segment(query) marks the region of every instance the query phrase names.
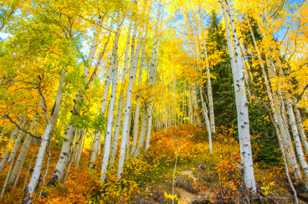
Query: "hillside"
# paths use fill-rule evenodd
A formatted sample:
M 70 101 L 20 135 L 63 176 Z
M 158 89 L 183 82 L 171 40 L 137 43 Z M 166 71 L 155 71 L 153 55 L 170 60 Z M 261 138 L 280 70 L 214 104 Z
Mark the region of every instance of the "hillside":
M 308 20 L 308 3 L 304 0 L 256 0 L 250 1 L 232 0 L 0 0 L 0 203 L 9 204 L 59 203 L 64 204 L 143 204 L 160 203 L 181 204 L 224 203 L 228 204 L 291 203 L 298 204 L 308 202 L 308 68 L 307 64 Z

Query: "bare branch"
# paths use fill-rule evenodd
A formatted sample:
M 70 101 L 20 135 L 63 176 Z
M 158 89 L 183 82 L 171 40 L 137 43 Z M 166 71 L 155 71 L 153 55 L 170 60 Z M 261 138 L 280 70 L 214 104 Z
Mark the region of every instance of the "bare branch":
M 39 81 L 37 89 L 39 94 L 41 98 L 41 100 L 42 110 L 44 111 L 46 120 L 49 121 L 48 108 L 47 109 L 46 99 L 43 93 L 42 86 L 41 81 L 42 83 L 42 79 L 40 75 L 38 76 L 39 80 Z
M 27 134 L 34 138 L 38 140 L 42 140 L 41 139 L 39 136 L 35 135 L 21 127 L 21 125 L 19 124 L 14 120 L 7 114 L 5 115 L 4 116 L 3 114 L 2 119 L 6 119 L 10 121 L 11 123 L 15 125 L 17 129 L 18 129 L 26 134 Z

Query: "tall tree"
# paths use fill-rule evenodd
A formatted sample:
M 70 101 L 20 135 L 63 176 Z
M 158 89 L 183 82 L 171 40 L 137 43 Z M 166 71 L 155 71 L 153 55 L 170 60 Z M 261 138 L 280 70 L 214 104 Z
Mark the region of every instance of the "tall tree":
M 254 173 L 252 155 L 250 134 L 249 125 L 248 106 L 248 102 L 246 94 L 244 78 L 244 66 L 243 61 L 241 57 L 240 50 L 240 46 L 234 22 L 233 16 L 233 12 L 230 4 L 227 0 L 224 4 L 224 2 L 220 1 L 223 9 L 225 13 L 226 26 L 227 34 L 227 39 L 231 61 L 233 76 L 235 95 L 237 114 L 237 118 L 239 139 L 240 145 L 241 155 L 241 159 L 243 167 L 244 175 L 244 180 L 246 187 L 250 190 L 255 193 L 256 191 L 256 185 Z M 226 19 L 230 19 L 230 26 L 228 20 Z M 229 26 L 231 28 L 229 32 Z

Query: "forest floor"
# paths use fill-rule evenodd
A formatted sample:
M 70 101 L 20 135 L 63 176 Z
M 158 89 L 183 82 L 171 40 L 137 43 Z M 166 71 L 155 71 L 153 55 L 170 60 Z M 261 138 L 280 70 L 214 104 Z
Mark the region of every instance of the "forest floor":
M 232 131 L 222 127 L 216 135 L 213 145 L 213 154 L 209 154 L 206 132 L 200 128 L 189 126 L 171 128 L 159 131 L 154 134 L 151 147 L 146 153 L 137 158 L 129 158 L 122 179 L 117 180 L 112 169 L 107 181 L 103 184 L 99 180 L 99 169 L 89 171 L 87 167 L 88 153 L 84 152 L 80 165 L 70 165 L 67 178 L 64 183 L 59 184 L 55 187 L 45 186 L 51 176 L 57 159 L 58 154 L 55 150 L 50 156 L 50 163 L 47 171 L 43 168 L 42 186 L 36 191 L 40 193 L 35 196 L 35 203 L 49 203 L 53 204 L 60 203 L 105 203 L 109 204 L 124 203 L 140 204 L 171 203 L 187 204 L 222 203 L 238 203 L 248 198 L 246 193 L 242 191 L 241 185 L 239 145 L 230 135 Z M 282 167 L 263 167 L 260 163 L 255 163 L 255 171 L 259 192 L 264 198 L 263 203 L 292 203 L 292 196 L 288 191 L 288 187 Z M 29 178 L 29 171 L 37 148 L 33 148 L 30 153 L 30 159 L 26 163 L 16 187 L 10 189 L 0 202 L 4 204 L 21 203 L 24 187 Z M 1 186 L 4 182 L 6 170 L 0 174 Z

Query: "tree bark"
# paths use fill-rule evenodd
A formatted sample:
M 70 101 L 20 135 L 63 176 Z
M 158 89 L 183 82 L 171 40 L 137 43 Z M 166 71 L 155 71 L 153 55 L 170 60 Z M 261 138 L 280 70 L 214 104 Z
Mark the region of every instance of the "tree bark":
M 29 181 L 28 185 L 25 190 L 25 194 L 23 202 L 25 204 L 31 204 L 32 202 L 32 195 L 34 192 L 38 184 L 41 172 L 41 170 L 46 151 L 47 146 L 49 142 L 50 136 L 51 133 L 57 120 L 58 114 L 60 110 L 60 108 L 64 83 L 65 73 L 64 69 L 62 69 L 57 92 L 53 110 L 51 114 L 50 120 L 49 120 L 42 136 L 42 138 L 39 150 L 36 159 L 35 164 L 30 181 Z
M 101 130 L 97 129 L 95 134 L 94 141 L 93 140 L 90 156 L 90 158 L 89 167 L 94 169 L 95 165 L 99 151 L 101 142 Z M 103 94 L 102 98 L 100 114 L 100 117 L 105 118 L 105 114 L 107 101 L 108 92 L 110 85 L 111 81 L 110 78 L 112 73 L 112 69 L 110 68 L 109 67 L 108 73 L 106 77 L 105 85 Z
M 290 139 L 290 135 L 284 124 L 281 111 L 279 107 L 280 105 L 279 99 L 277 95 L 272 91 L 270 82 L 265 69 L 265 65 L 262 59 L 261 53 L 258 46 L 251 26 L 249 22 L 250 21 L 248 21 L 250 32 L 253 42 L 255 48 L 257 52 L 258 60 L 259 60 L 262 73 L 264 80 L 266 90 L 269 100 L 270 106 L 272 110 L 273 120 L 273 122 L 276 128 L 275 128 L 277 136 L 278 138 L 280 134 L 280 138 L 278 141 L 283 143 L 279 146 L 284 149 L 280 151 L 285 153 L 284 154 L 289 165 L 288 165 L 292 172 L 294 172 L 294 177 L 295 175 L 296 180 L 301 180 L 301 173 L 295 157 L 294 150 Z M 273 71 L 270 69 L 272 69 L 269 63 L 268 64 L 268 59 L 266 59 L 268 70 L 269 76 L 273 75 Z
M 158 18 L 155 30 L 154 42 L 153 44 L 151 60 L 149 71 L 149 77 L 148 81 L 150 86 L 152 87 L 154 84 L 156 80 L 156 75 L 158 64 L 158 54 L 160 42 L 160 38 L 158 34 L 160 26 L 161 26 L 162 18 L 162 13 L 160 9 L 158 9 L 157 20 Z M 146 105 L 147 109 L 147 115 L 148 113 L 147 120 L 148 122 L 146 134 L 145 149 L 146 150 L 149 148 L 151 139 L 152 127 L 152 121 L 153 107 L 153 103 L 152 101 L 148 101 L 150 102 Z
M 209 117 L 208 112 L 207 106 L 204 100 L 203 95 L 202 89 L 200 86 L 199 90 L 201 101 L 202 109 L 202 113 L 204 117 L 204 120 L 206 124 L 208 135 L 209 151 L 210 155 L 211 154 L 213 153 L 212 142 L 212 128 L 211 126 Z
M 292 132 L 293 137 L 295 142 L 295 148 L 298 158 L 299 162 L 302 167 L 305 177 L 305 184 L 308 188 L 308 165 L 305 159 L 305 155 L 303 150 L 302 145 L 300 138 L 298 128 L 297 130 L 297 125 L 296 121 L 295 116 L 291 102 L 288 101 L 287 104 L 287 108 L 289 117 L 289 121 Z
M 136 105 L 133 130 L 133 141 L 131 150 L 131 154 L 134 155 L 137 147 L 137 142 L 139 130 L 139 123 L 141 106 L 140 97 L 140 93 L 137 93 L 136 96 Z M 140 89 L 142 84 L 142 77 L 143 69 L 145 65 L 145 63 L 146 45 L 145 47 L 147 32 L 147 25 L 145 25 L 145 33 L 142 40 L 142 44 L 141 59 L 139 71 L 138 82 L 138 89 Z
M 0 172 L 2 171 L 5 165 L 8 161 L 10 154 L 11 153 L 9 148 L 8 147 L 4 150 L 6 151 L 1 155 L 3 155 L 0 162 Z M 10 136 L 9 143 L 13 143 L 16 138 L 18 131 L 18 129 L 16 128 L 11 132 Z M 16 141 L 15 142 L 16 144 Z
M 237 117 L 239 140 L 240 144 L 241 158 L 244 174 L 244 182 L 247 189 L 254 193 L 256 192 L 256 185 L 253 166 L 252 154 L 250 136 L 249 124 L 248 103 L 245 86 L 244 77 L 244 67 L 243 62 L 241 58 L 240 51 L 239 42 L 233 19 L 232 15 L 232 11 L 231 7 L 227 1 L 226 2 L 225 7 L 222 2 L 223 10 L 227 13 L 230 20 L 231 29 L 233 37 L 233 43 L 231 43 L 231 35 L 227 36 L 228 45 L 231 58 L 234 58 L 232 65 L 235 66 L 232 71 L 234 84 L 235 96 L 237 112 Z M 228 21 L 226 25 L 226 30 L 228 30 Z
M 308 153 L 308 144 L 307 139 L 304 128 L 302 123 L 302 119 L 301 114 L 298 108 L 294 107 L 295 114 L 298 127 L 299 132 L 302 142 L 304 146 L 305 152 Z
M 213 99 L 212 86 L 211 82 L 210 69 L 208 59 L 207 49 L 207 45 L 205 43 L 205 52 L 206 64 L 207 82 L 207 92 L 209 108 L 209 115 L 211 127 L 211 131 L 214 135 L 216 130 L 215 125 L 215 117 L 214 108 Z
M 141 122 L 142 120 L 141 128 L 140 132 L 139 141 L 137 145 L 136 151 L 135 152 L 135 156 L 138 156 L 141 150 L 144 148 L 145 144 L 144 145 L 145 138 L 147 127 L 147 122 L 146 117 L 147 119 L 146 110 L 144 110 L 142 115 Z
M 3 196 L 6 190 L 7 186 L 9 183 L 10 178 L 12 174 L 15 161 L 15 158 L 17 154 L 18 150 L 23 138 L 24 138 L 25 134 L 24 133 L 20 133 L 22 134 L 18 135 L 12 151 L 9 158 L 10 165 L 4 182 L 3 186 L 1 191 L 0 198 L 3 198 Z
M 112 145 L 112 150 L 110 162 L 110 166 L 113 168 L 116 157 L 118 148 L 119 138 L 120 126 L 121 128 L 122 110 L 123 104 L 125 85 L 125 76 L 128 68 L 129 60 L 129 50 L 131 38 L 132 27 L 132 23 L 129 24 L 129 25 L 127 37 L 126 42 L 126 46 L 124 59 L 124 63 L 123 72 L 121 76 L 120 82 L 122 83 L 120 90 L 118 102 L 117 107 L 117 111 L 116 122 L 115 127 L 113 140 Z
M 16 161 L 13 168 L 12 173 L 9 178 L 8 183 L 8 185 L 10 185 L 14 184 L 19 174 L 23 167 L 24 162 L 30 147 L 32 141 L 32 137 L 30 135 L 26 135 L 22 146 Z
M 114 106 L 116 94 L 117 82 L 118 62 L 118 44 L 120 33 L 121 26 L 119 24 L 119 27 L 116 34 L 114 42 L 114 45 L 112 53 L 112 58 L 111 67 L 112 71 L 111 72 L 112 88 L 109 105 L 109 110 L 107 124 L 105 139 L 104 148 L 104 149 L 101 172 L 101 181 L 104 181 L 106 177 L 107 170 L 110 154 L 112 132 L 113 120 L 114 110 Z
M 250 32 L 253 42 L 255 48 L 257 52 L 258 60 L 259 60 L 261 69 L 265 84 L 267 94 L 269 98 L 269 101 L 272 112 L 273 121 L 275 128 L 277 136 L 278 138 L 280 134 L 280 138 L 278 141 L 283 143 L 279 147 L 284 148 L 280 150 L 285 153 L 284 154 L 289 165 L 288 165 L 292 172 L 295 176 L 296 180 L 300 180 L 301 178 L 301 173 L 295 157 L 295 156 L 289 133 L 285 126 L 283 122 L 282 114 L 280 108 L 280 104 L 278 96 L 272 91 L 270 82 L 267 73 L 265 69 L 265 65 L 262 59 L 261 54 L 261 53 L 258 46 L 251 26 L 248 21 Z M 273 75 L 273 70 L 272 72 L 271 67 L 268 62 L 268 59 L 266 59 L 268 70 L 269 76 Z
M 127 143 L 129 135 L 129 127 L 131 110 L 131 106 L 132 100 L 131 101 L 132 96 L 132 92 L 134 81 L 135 81 L 137 64 L 138 64 L 138 60 L 141 42 L 140 44 L 139 42 L 136 48 L 136 53 L 134 49 L 135 45 L 135 40 L 137 32 L 137 29 L 135 25 L 134 29 L 132 42 L 131 47 L 131 56 L 130 71 L 129 82 L 127 90 L 126 99 L 125 112 L 123 124 L 122 135 L 120 150 L 120 155 L 118 165 L 117 177 L 120 178 L 123 171 L 123 167 L 124 165 L 127 148 Z

